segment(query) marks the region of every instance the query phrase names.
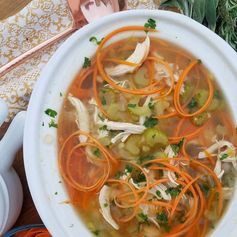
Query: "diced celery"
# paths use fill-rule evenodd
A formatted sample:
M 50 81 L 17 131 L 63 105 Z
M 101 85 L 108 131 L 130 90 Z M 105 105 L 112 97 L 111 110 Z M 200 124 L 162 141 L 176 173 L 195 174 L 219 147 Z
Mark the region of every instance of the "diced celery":
M 197 100 L 198 107 L 202 107 L 205 103 L 207 101 L 208 97 L 209 94 L 207 90 L 203 89 L 199 89 L 201 90 L 198 90 L 198 92 L 195 96 L 196 102 Z
M 137 98 L 134 98 L 130 100 L 129 99 L 128 106 L 128 110 L 134 115 L 140 116 L 144 116 L 148 117 L 151 116 L 151 111 L 149 107 L 150 106 L 139 106 L 139 102 L 140 98 L 136 97 Z
M 120 118 L 119 108 L 120 108 L 119 104 L 115 103 L 111 103 L 107 108 L 106 110 L 109 117 L 111 119 L 115 121 L 119 120 Z
M 116 99 L 116 95 L 114 91 L 112 90 L 114 89 L 108 88 L 103 88 L 100 92 L 100 97 L 103 98 L 101 99 L 105 101 L 105 104 L 104 105 L 112 103 L 114 103 Z
M 154 105 L 154 110 L 156 115 L 160 115 L 164 114 L 165 109 L 167 109 L 170 105 L 171 104 L 167 101 L 163 100 L 158 100 Z
M 103 137 L 99 139 L 99 141 L 102 145 L 107 146 L 111 144 L 111 138 L 107 136 L 105 137 Z
M 207 121 L 208 117 L 209 117 L 207 112 L 204 112 L 200 114 L 196 116 L 195 116 L 191 119 L 192 123 L 196 126 L 201 126 Z
M 147 145 L 151 147 L 155 147 L 153 146 L 158 145 L 164 146 L 168 145 L 168 138 L 166 134 L 155 128 L 148 128 L 144 133 L 144 137 Z
M 140 146 L 142 138 L 141 135 L 131 135 L 127 140 L 125 144 L 125 149 L 130 153 L 133 155 L 139 155 L 140 153 Z

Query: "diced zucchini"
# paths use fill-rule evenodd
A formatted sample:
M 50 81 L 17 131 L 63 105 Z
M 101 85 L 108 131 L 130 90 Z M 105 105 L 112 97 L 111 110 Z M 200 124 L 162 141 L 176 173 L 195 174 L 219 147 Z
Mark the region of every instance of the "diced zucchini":
M 168 138 L 166 134 L 155 128 L 149 128 L 145 130 L 144 135 L 145 141 L 148 146 L 153 147 L 157 145 L 165 146 L 168 145 Z
M 206 122 L 209 117 L 208 112 L 204 112 L 200 114 L 196 116 L 195 116 L 191 119 L 192 123 L 196 126 L 201 126 Z
M 131 135 L 127 140 L 125 144 L 125 149 L 130 153 L 133 155 L 139 155 L 140 153 L 140 147 L 142 139 L 141 135 Z

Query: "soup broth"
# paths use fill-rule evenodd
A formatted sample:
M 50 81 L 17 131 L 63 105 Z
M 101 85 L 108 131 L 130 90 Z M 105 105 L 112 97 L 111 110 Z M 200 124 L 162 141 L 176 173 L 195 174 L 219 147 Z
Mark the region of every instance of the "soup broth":
M 206 236 L 217 224 L 232 197 L 235 178 L 236 156 L 236 131 L 228 105 L 221 90 L 201 60 L 197 59 L 184 50 L 169 42 L 150 36 L 150 32 L 144 32 L 144 37 L 130 37 L 111 44 L 107 47 L 103 46 L 110 37 L 106 37 L 98 47 L 95 57 L 91 59 L 86 58 L 83 67 L 71 85 L 65 97 L 58 126 L 59 166 L 72 203 L 92 233 L 97 236 L 106 237 L 122 237 L 197 236 Z

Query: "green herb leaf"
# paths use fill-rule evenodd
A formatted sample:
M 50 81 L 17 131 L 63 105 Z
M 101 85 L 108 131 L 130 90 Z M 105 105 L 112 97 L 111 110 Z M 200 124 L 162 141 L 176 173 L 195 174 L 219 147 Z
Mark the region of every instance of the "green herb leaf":
M 210 188 L 207 184 L 203 183 L 204 184 L 199 184 L 200 187 L 202 191 L 205 195 L 207 197 L 210 191 Z
M 101 153 L 99 149 L 97 147 L 93 152 L 94 155 L 98 157 L 102 154 Z
M 140 164 L 141 164 L 146 161 L 152 160 L 156 157 L 155 156 L 150 154 L 150 155 L 143 156 L 139 157 L 138 162 Z
M 146 224 L 150 223 L 148 221 L 148 216 L 142 212 L 138 214 L 137 217 L 138 221 L 142 223 L 148 223 Z
M 107 104 L 106 99 L 103 95 L 101 101 L 102 105 L 106 105 Z
M 155 106 L 154 102 L 150 101 L 148 104 L 148 106 L 150 110 L 154 110 Z
M 170 187 L 165 191 L 168 195 L 169 193 L 173 199 L 174 198 L 178 196 L 181 191 L 182 186 L 180 185 L 176 186 L 178 187 Z
M 134 108 L 138 105 L 135 104 L 128 104 L 128 108 Z
M 104 125 L 100 127 L 99 130 L 104 131 L 102 130 L 107 130 L 107 125 Z
M 188 108 L 191 109 L 196 108 L 198 104 L 198 103 L 195 97 L 192 97 L 191 101 L 188 103 Z
M 134 168 L 130 165 L 126 165 L 125 169 L 125 173 L 132 173 L 133 169 Z
M 182 138 L 179 143 L 175 144 L 172 144 L 170 145 L 175 155 L 177 155 L 182 147 L 182 146 L 184 142 L 184 138 Z
M 91 60 L 87 57 L 84 58 L 83 68 L 86 68 L 91 66 Z
M 91 36 L 93 37 L 90 37 L 89 41 L 95 43 L 97 45 L 99 45 L 102 41 L 104 38 L 103 38 L 100 40 L 98 40 L 95 36 Z
M 228 158 L 228 154 L 225 153 L 221 155 L 220 160 L 224 160 L 224 159 Z
M 158 190 L 157 189 L 156 194 L 159 198 L 163 197 L 161 195 L 161 192 Z
M 52 119 L 51 120 L 48 124 L 50 129 L 52 127 L 57 128 L 58 126 L 56 122 Z
M 211 30 L 215 31 L 216 27 L 217 16 L 216 11 L 217 13 L 217 8 L 219 0 L 210 0 L 206 1 L 206 14 L 205 14 L 208 25 L 208 26 Z
M 148 20 L 144 25 L 144 27 L 152 29 L 155 29 L 156 27 L 156 21 L 153 19 L 152 18 L 148 19 Z
M 146 119 L 143 125 L 147 128 L 151 128 L 157 125 L 158 123 L 158 119 L 156 118 L 150 117 L 146 117 Z
M 57 112 L 54 110 L 49 108 L 45 110 L 45 114 L 46 114 L 51 117 L 54 118 L 57 116 Z
M 168 221 L 168 217 L 166 213 L 165 212 L 165 211 L 160 212 L 162 213 L 157 214 L 156 219 L 157 219 L 159 223 L 167 223 Z
M 98 236 L 100 231 L 98 230 L 93 230 L 95 231 L 91 231 L 94 235 Z
M 198 0 L 194 1 L 193 5 L 193 9 L 192 18 L 200 23 L 202 23 L 205 17 L 206 9 L 206 0 L 205 0 Z M 208 1 L 210 0 L 207 0 Z
M 216 89 L 214 92 L 214 97 L 218 99 L 221 99 L 222 98 L 221 95 L 220 91 Z
M 104 203 L 104 207 L 108 207 L 108 203 Z
M 145 182 L 146 180 L 146 178 L 143 172 L 136 172 L 138 173 L 133 172 L 135 173 L 133 177 L 134 182 L 137 183 Z

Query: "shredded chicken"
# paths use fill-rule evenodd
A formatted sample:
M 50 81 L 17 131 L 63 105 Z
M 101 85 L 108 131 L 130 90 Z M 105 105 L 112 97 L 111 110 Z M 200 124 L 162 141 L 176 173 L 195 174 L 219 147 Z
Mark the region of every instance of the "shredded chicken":
M 115 229 L 118 230 L 119 228 L 118 224 L 115 221 L 112 217 L 111 215 L 110 206 L 110 190 L 109 186 L 105 185 L 104 185 L 101 190 L 99 195 L 99 199 L 100 211 L 105 220 Z
M 219 140 L 221 141 L 217 141 L 203 152 L 199 152 L 198 157 L 199 159 L 203 159 L 206 158 L 207 154 L 207 153 L 213 155 L 217 155 L 217 160 L 215 166 L 214 171 L 219 179 L 221 179 L 225 171 L 222 168 L 222 162 L 231 162 L 235 168 L 237 164 L 237 159 L 234 145 L 230 142 L 225 140 Z
M 79 99 L 72 96 L 68 96 L 68 99 L 70 102 L 74 107 L 76 111 L 76 122 L 79 129 L 81 130 L 89 133 L 90 132 L 89 119 L 89 114 L 87 109 L 83 102 Z M 80 142 L 85 142 L 87 141 L 87 137 L 83 135 L 80 135 L 79 138 Z
M 167 189 L 167 187 L 165 185 L 161 184 L 158 185 L 149 190 L 149 193 L 153 194 L 155 196 L 159 199 L 163 199 L 167 201 L 170 201 L 171 199 L 171 195 L 168 193 L 166 193 Z M 160 193 L 160 196 L 157 195 L 157 191 L 161 192 Z
M 176 184 L 174 185 L 178 186 L 178 184 L 175 180 L 177 179 L 174 172 L 169 171 L 165 171 L 164 175 L 165 174 L 167 176 L 171 183 Z M 169 145 L 168 145 L 165 150 L 164 153 L 170 158 L 172 158 L 176 156 L 171 146 Z M 172 161 L 171 159 L 170 162 L 173 166 L 174 162 L 173 159 Z
M 109 68 L 105 68 L 106 73 L 110 76 L 121 76 L 128 73 L 133 73 L 144 61 L 147 57 L 149 53 L 150 47 L 150 38 L 147 36 L 144 42 L 140 43 L 138 43 L 134 51 L 126 60 L 128 62 L 130 62 L 138 65 L 134 66 L 131 66 L 123 64 L 120 64 L 114 67 Z

